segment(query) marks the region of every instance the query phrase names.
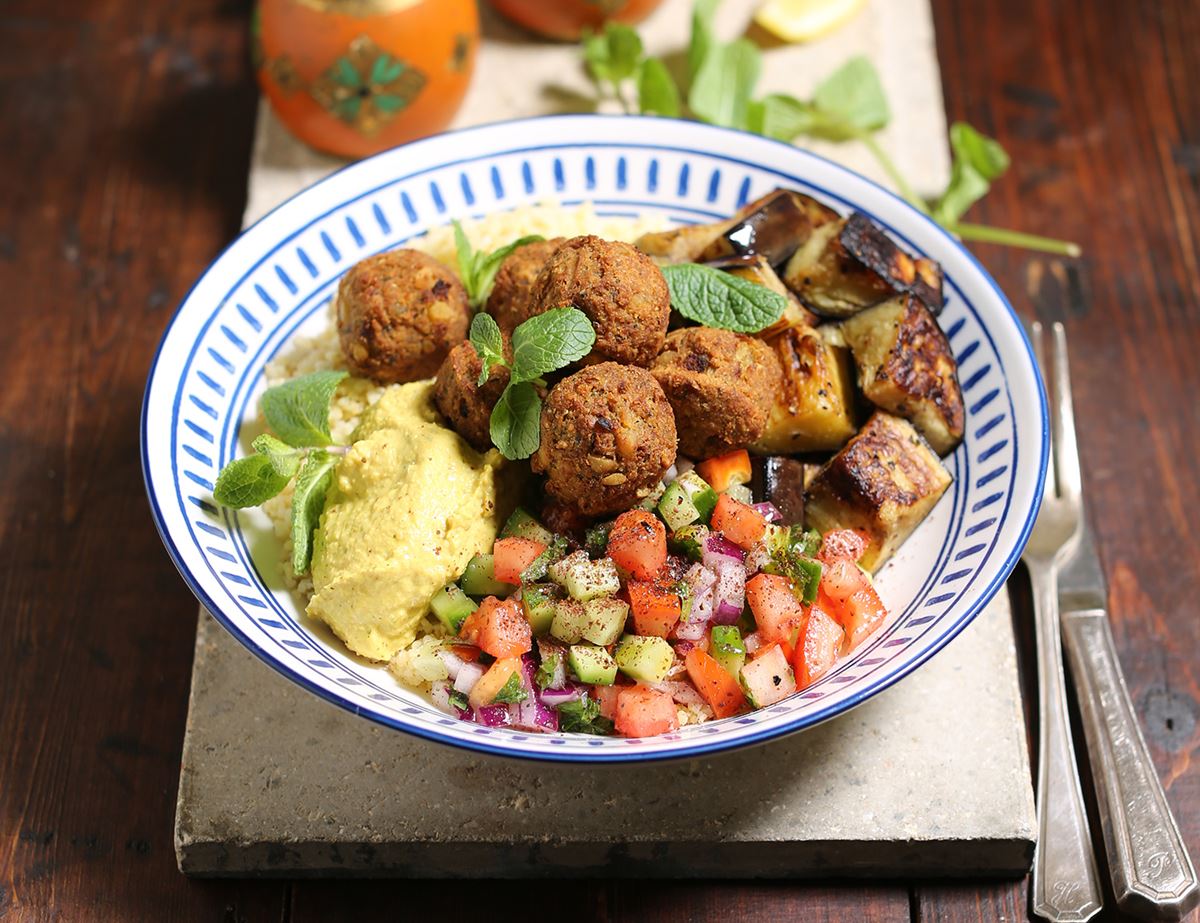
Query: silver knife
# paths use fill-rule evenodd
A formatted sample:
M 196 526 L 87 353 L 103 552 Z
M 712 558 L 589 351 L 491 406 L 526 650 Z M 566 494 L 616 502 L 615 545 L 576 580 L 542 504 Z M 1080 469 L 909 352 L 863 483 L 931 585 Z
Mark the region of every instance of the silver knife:
M 1200 903 L 1200 884 L 1143 739 L 1116 653 L 1107 612 L 1107 588 L 1085 509 L 1080 538 L 1076 550 L 1059 572 L 1060 619 L 1086 738 L 1108 861 L 1117 903 L 1125 913 L 1147 920 L 1178 920 Z

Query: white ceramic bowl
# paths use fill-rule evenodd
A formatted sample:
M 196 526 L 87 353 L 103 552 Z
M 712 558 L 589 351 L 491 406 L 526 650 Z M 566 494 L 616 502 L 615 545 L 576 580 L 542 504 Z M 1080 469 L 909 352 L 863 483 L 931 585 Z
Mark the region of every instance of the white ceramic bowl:
M 147 492 L 163 542 L 190 588 L 213 615 L 256 655 L 300 686 L 365 718 L 433 740 L 499 755 L 582 762 L 645 760 L 709 754 L 787 734 L 837 715 L 895 683 L 945 646 L 996 594 L 1019 557 L 1035 515 L 1044 477 L 1048 444 L 1045 399 L 1027 340 L 1002 292 L 971 255 L 931 220 L 874 183 L 803 150 L 760 137 L 690 122 L 638 117 L 558 116 L 488 125 L 423 140 L 349 166 L 289 200 L 241 235 L 210 267 L 189 293 L 165 333 L 150 373 L 143 407 L 142 452 Z M 935 510 L 878 576 L 878 587 L 893 614 L 884 628 L 813 687 L 767 709 L 645 740 L 535 734 L 458 722 L 394 681 L 384 668 L 363 663 L 307 618 L 278 580 L 278 548 L 261 512 L 217 509 L 211 501 L 212 482 L 221 466 L 247 449 L 238 442 L 242 425 L 253 422 L 265 364 L 298 329 L 317 324 L 341 274 L 361 257 L 391 248 L 456 216 L 478 216 L 526 203 L 591 201 L 601 215 L 659 214 L 676 223 L 710 222 L 777 186 L 797 188 L 844 212 L 856 209 L 870 215 L 908 249 L 942 263 L 947 303 L 940 319 L 958 359 L 967 409 L 965 441 L 946 462 L 955 482 Z

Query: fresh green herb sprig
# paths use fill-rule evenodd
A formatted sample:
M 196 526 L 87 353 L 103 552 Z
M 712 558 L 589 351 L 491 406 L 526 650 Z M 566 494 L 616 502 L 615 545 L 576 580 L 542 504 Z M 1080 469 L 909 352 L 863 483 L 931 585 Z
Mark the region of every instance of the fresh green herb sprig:
M 557 707 L 560 731 L 604 735 L 612 732 L 612 722 L 601 716 L 599 703 L 588 695 L 581 699 L 566 702 Z
M 459 274 L 462 280 L 472 307 L 477 309 L 485 303 L 490 293 L 499 269 L 504 260 L 516 249 L 527 244 L 545 240 L 541 235 L 531 235 L 520 238 L 491 252 L 474 250 L 458 220 L 452 220 L 453 225 Z
M 328 423 L 330 404 L 339 384 L 348 374 L 343 371 L 320 371 L 288 381 L 265 391 L 260 404 L 267 424 L 275 432 L 260 435 L 251 443 L 255 454 L 231 461 L 219 472 L 213 491 L 214 499 L 223 506 L 239 509 L 259 505 L 280 493 L 294 477 L 296 481 L 291 510 L 292 566 L 297 575 L 307 572 L 311 562 L 313 534 L 317 526 L 338 457 L 346 447 L 333 445 Z
M 994 243 L 1074 257 L 1082 252 L 1077 244 L 1008 229 L 963 222 L 963 214 L 989 191 L 991 183 L 1004 174 L 1010 161 L 1002 146 L 962 121 L 951 125 L 949 136 L 953 159 L 950 179 L 942 193 L 929 201 L 918 195 L 876 138 L 891 120 L 890 108 L 875 67 L 865 57 L 854 56 L 820 83 L 808 101 L 785 94 L 769 94 L 758 100 L 753 95 L 761 70 L 761 51 L 745 37 L 722 43 L 713 30 L 713 18 L 720 0 L 695 0 L 687 56 L 686 94 L 682 92 L 663 60 L 645 56 L 640 36 L 629 26 L 609 23 L 603 34 L 585 38 L 582 57 L 598 87 L 608 87 L 625 110 L 669 116 L 685 116 L 718 125 L 746 130 L 791 143 L 801 138 L 863 143 L 905 200 L 962 239 Z M 632 81 L 634 102 L 630 102 L 628 86 Z
M 508 366 L 511 379 L 491 413 L 490 433 L 493 443 L 507 459 L 524 459 L 533 454 L 540 444 L 540 418 L 542 401 L 536 388 L 546 386 L 544 376 L 584 357 L 595 343 L 595 332 L 586 315 L 572 306 L 553 309 L 532 317 L 516 327 L 512 335 L 512 362 L 508 361 L 504 354 L 502 334 L 494 319 L 486 313 L 476 314 L 470 326 L 469 339 L 484 365 L 478 383 L 482 384 L 496 365 Z
M 787 308 L 785 297 L 761 285 L 709 266 L 694 263 L 664 266 L 662 271 L 668 285 L 672 307 L 685 317 L 703 325 L 744 333 L 755 333 L 775 323 Z

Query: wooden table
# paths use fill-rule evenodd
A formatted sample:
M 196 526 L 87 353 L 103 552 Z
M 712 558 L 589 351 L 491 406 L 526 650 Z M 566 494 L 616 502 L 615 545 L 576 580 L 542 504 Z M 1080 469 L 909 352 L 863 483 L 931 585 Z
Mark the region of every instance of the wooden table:
M 137 452 L 139 406 L 147 365 L 168 317 L 193 280 L 238 230 L 256 96 L 247 55 L 247 5 L 205 0 L 152 4 L 115 0 L 13 1 L 0 14 L 0 307 L 7 324 L 0 339 L 0 758 L 0 916 L 20 920 L 326 920 L 353 906 L 366 918 L 407 908 L 453 921 L 485 905 L 493 915 L 526 917 L 555 906 L 581 920 L 805 919 L 913 920 L 1025 919 L 1026 883 L 940 882 L 705 884 L 645 883 L 496 884 L 187 881 L 175 870 L 171 826 L 192 647 L 194 602 L 161 548 L 144 499 Z M 1200 267 L 1200 5 L 1191 0 L 1136 3 L 1052 0 L 935 0 L 947 111 L 998 137 L 1013 156 L 1014 168 L 971 218 L 1079 240 L 1087 255 L 1072 264 L 983 245 L 977 252 L 1024 315 L 1066 319 L 1076 359 L 1073 372 L 1085 471 L 1110 580 L 1117 642 L 1153 754 L 1194 856 L 1200 857 L 1200 766 L 1189 763 L 1198 746 L 1200 544 L 1193 540 L 1200 476 Z

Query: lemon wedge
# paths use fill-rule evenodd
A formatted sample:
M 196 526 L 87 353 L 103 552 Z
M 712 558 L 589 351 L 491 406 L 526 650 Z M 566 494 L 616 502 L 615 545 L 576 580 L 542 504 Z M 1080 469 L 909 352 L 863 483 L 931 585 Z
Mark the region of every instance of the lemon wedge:
M 812 41 L 833 32 L 851 19 L 865 4 L 865 0 L 768 0 L 756 12 L 754 19 L 759 26 L 786 42 L 803 42 Z

